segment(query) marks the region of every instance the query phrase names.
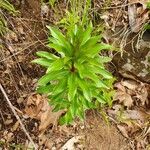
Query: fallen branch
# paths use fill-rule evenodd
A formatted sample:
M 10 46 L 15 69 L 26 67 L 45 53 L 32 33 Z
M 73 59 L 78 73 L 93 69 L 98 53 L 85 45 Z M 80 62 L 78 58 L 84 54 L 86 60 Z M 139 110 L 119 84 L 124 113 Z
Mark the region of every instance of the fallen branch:
M 0 83 L 0 89 L 2 92 L 10 107 L 14 115 L 18 121 L 20 123 L 21 127 L 28 138 L 30 142 L 31 142 L 34 147 L 35 150 L 37 150 L 37 147 L 29 134 L 21 121 L 21 120 L 14 108 L 14 107 L 10 101 L 4 89 Z

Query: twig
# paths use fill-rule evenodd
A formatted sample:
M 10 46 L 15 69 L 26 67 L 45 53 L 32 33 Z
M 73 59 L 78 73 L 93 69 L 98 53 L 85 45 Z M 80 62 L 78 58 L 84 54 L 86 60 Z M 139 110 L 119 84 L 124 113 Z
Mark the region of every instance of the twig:
M 14 107 L 10 101 L 4 89 L 0 83 L 0 89 L 2 92 L 10 107 L 14 115 L 19 122 L 21 126 L 21 127 L 28 138 L 29 140 L 32 144 L 33 145 L 35 150 L 37 150 L 37 147 L 29 134 L 21 121 L 20 117 L 19 117 L 14 108 Z

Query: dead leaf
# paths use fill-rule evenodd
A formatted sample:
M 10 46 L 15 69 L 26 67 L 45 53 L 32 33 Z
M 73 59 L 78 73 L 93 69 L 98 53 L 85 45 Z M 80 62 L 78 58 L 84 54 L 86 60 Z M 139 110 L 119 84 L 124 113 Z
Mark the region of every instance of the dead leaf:
M 49 138 L 45 136 L 47 135 L 42 134 L 40 135 L 39 136 L 39 145 L 41 146 L 45 145 L 43 146 L 49 149 L 53 149 L 52 148 L 54 144 L 54 142 Z
M 19 121 L 18 121 L 13 125 L 12 130 L 13 132 L 17 130 L 20 124 L 19 125 Z
M 128 6 L 128 10 L 129 24 L 131 28 L 132 33 L 133 32 L 137 29 L 135 29 L 136 23 L 136 18 L 137 16 L 136 5 L 134 4 Z
M 143 122 L 148 118 L 149 114 L 147 114 L 147 113 L 142 111 L 138 109 L 136 110 L 127 110 L 124 112 L 124 116 L 125 115 L 127 119 L 139 120 Z
M 19 104 L 23 103 L 24 100 L 23 97 L 21 97 L 17 99 L 17 103 Z
M 124 137 L 129 138 L 128 133 L 128 132 L 125 127 L 121 125 L 117 125 L 117 126 L 119 130 L 122 134 Z
M 5 36 L 6 40 L 10 42 L 13 41 L 18 42 L 18 37 L 16 33 L 12 31 L 8 32 Z
M 148 100 L 148 90 L 145 85 L 146 84 L 141 84 L 141 85 L 138 89 L 138 91 L 136 95 L 136 96 L 141 102 L 144 107 L 145 104 Z
M 57 122 L 59 118 L 62 114 L 65 111 L 63 110 L 56 112 L 52 112 L 53 108 L 49 105 L 48 101 L 45 97 L 38 94 L 34 94 L 28 97 L 25 109 L 25 112 L 29 117 L 34 118 L 40 120 L 39 130 L 42 132 L 44 132 L 47 128 L 49 125 L 56 126 L 57 126 Z
M 75 144 L 78 143 L 80 143 L 80 139 L 81 140 L 85 137 L 81 136 L 75 136 L 77 137 L 73 137 L 66 142 L 65 145 L 59 150 L 76 150 Z
M 133 32 L 137 32 L 141 29 L 142 25 L 146 23 L 147 20 L 148 22 L 149 16 L 149 11 L 147 9 L 147 2 L 149 1 L 145 0 L 128 0 L 128 3 L 132 5 L 130 5 L 128 6 L 128 10 L 129 24 L 131 28 L 132 33 Z M 137 7 L 136 3 L 137 5 L 138 3 L 142 5 L 143 6 Z
M 12 123 L 13 121 L 13 119 L 8 119 L 3 123 L 6 125 L 8 125 Z
M 121 81 L 121 84 L 125 87 L 126 87 L 131 90 L 136 90 L 138 87 L 138 83 L 136 81 L 132 80 L 123 80 L 125 81 Z
M 118 90 L 115 95 L 114 98 L 115 102 L 117 100 L 119 100 L 119 102 L 124 104 L 124 106 L 131 107 L 133 104 L 133 99 L 131 97 L 131 95 L 130 95 L 124 91 L 122 91 Z
M 41 6 L 41 16 L 44 17 L 48 17 L 49 12 L 49 8 L 47 4 L 43 3 Z
M 132 80 L 125 80 L 115 84 L 115 86 L 117 89 L 116 94 L 114 96 L 114 101 L 119 101 L 119 103 L 122 103 L 129 108 L 129 107 L 133 106 L 133 102 L 134 102 L 136 106 L 142 106 L 140 105 L 145 106 L 147 104 L 149 104 L 148 96 L 149 96 L 148 92 L 149 90 L 149 86 L 146 86 L 148 85 L 144 83 L 140 83 L 136 81 Z
M 12 132 L 4 131 L 4 135 L 3 135 L 5 140 L 7 141 L 5 142 L 11 142 L 13 140 L 14 136 L 14 134 Z

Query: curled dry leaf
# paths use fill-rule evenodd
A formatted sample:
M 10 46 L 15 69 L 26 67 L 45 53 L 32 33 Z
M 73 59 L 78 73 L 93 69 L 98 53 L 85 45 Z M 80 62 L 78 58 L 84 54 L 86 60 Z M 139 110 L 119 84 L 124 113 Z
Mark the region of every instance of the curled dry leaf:
M 52 111 L 53 109 L 49 104 L 47 99 L 45 97 L 38 94 L 34 94 L 28 97 L 25 109 L 25 112 L 29 117 L 34 118 L 38 120 L 40 120 L 39 130 L 42 132 L 44 132 L 47 128 L 49 125 L 56 126 L 57 126 L 57 122 L 59 118 L 62 114 L 65 111 L 61 110 L 63 111 L 54 112 Z

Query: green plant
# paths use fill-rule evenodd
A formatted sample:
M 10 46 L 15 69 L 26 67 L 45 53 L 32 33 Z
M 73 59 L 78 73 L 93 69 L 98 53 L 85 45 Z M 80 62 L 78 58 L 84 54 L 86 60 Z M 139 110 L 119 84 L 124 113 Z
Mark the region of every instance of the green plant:
M 0 35 L 2 35 L 8 30 L 7 25 L 7 21 L 6 21 L 4 16 L 2 10 L 6 10 L 10 13 L 12 14 L 16 14 L 17 12 L 13 6 L 14 5 L 10 4 L 8 0 L 0 0 Z
M 49 3 L 51 7 L 54 7 L 54 5 L 56 1 L 57 0 L 49 0 Z
M 68 2 L 70 5 L 70 9 L 66 10 L 66 14 L 67 15 L 63 16 L 63 18 L 56 24 L 59 25 L 64 28 L 68 30 L 68 29 L 72 30 L 72 28 L 73 28 L 75 24 L 79 24 L 83 26 L 86 26 L 88 23 L 90 19 L 89 20 L 89 15 L 88 15 L 91 5 L 91 0 L 68 0 Z
M 42 51 L 37 52 L 37 54 L 40 58 L 34 60 L 31 62 L 39 64 L 47 68 L 46 73 L 38 82 L 38 86 L 37 91 L 40 93 L 48 94 L 49 103 L 54 106 L 54 112 L 65 108 L 66 112 L 65 115 L 60 119 L 60 123 L 71 123 L 77 115 L 80 119 L 84 119 L 85 115 L 84 114 L 86 109 L 96 108 L 100 105 L 104 105 L 107 104 L 111 107 L 113 93 L 112 88 L 112 84 L 114 80 L 111 74 L 105 69 L 104 64 L 112 60 L 108 57 L 100 56 L 99 52 L 103 50 L 108 50 L 112 48 L 110 45 L 102 43 L 100 36 L 91 36 L 93 28 L 91 22 L 86 28 L 76 24 L 70 33 L 64 36 L 60 31 L 53 27 L 47 26 L 51 33 L 51 37 L 49 37 L 49 42 L 48 46 L 56 51 L 56 55 L 48 52 Z

